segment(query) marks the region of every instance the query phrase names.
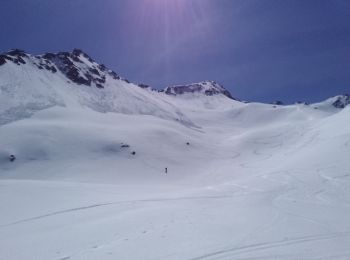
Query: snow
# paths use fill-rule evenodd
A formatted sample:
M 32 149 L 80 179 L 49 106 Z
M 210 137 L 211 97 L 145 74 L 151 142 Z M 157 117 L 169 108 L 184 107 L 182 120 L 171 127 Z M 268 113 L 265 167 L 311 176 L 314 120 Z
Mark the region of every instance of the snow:
M 180 121 L 185 124 L 192 124 L 189 119 L 184 116 L 180 109 L 175 106 L 155 97 L 151 92 L 144 91 L 137 86 L 121 80 L 114 80 L 110 75 L 106 74 L 106 82 L 103 89 L 99 89 L 95 87 L 82 85 L 77 85 L 69 81 L 66 76 L 59 72 L 53 74 L 49 71 L 39 69 L 29 62 L 20 66 L 10 63 L 0 67 L 1 82 L 0 89 L 0 124 L 31 116 L 34 112 L 54 106 L 85 107 L 101 112 L 117 112 L 125 114 L 140 114 L 156 116 L 170 120 Z M 86 64 L 81 64 L 82 69 L 86 71 Z M 31 59 L 35 61 L 37 58 L 31 56 Z
M 31 259 L 35 260 L 144 259 L 350 259 L 350 176 L 349 172 L 350 124 L 346 123 L 350 116 L 350 107 L 336 109 L 331 106 L 331 99 L 320 104 L 279 106 L 256 103 L 242 103 L 228 98 L 222 94 L 210 96 L 199 93 L 189 93 L 173 96 L 144 89 L 120 80 L 107 79 L 104 90 L 67 82 L 63 74 L 39 71 L 29 63 L 20 66 L 9 64 L 0 67 L 0 259 L 11 260 Z M 13 163 L 7 158 L 13 153 L 17 158 Z

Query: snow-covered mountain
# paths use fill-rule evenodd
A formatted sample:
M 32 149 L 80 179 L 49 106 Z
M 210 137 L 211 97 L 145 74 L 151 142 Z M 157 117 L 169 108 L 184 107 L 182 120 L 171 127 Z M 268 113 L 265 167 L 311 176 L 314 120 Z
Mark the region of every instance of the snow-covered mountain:
M 127 114 L 139 114 L 152 115 L 191 124 L 190 120 L 186 117 L 174 101 L 169 103 L 162 93 L 173 96 L 186 96 L 191 98 L 207 96 L 224 96 L 235 101 L 239 99 L 233 98 L 230 92 L 214 81 L 206 81 L 198 83 L 168 87 L 159 92 L 144 84 L 135 85 L 131 83 L 103 65 L 96 62 L 83 51 L 75 49 L 71 52 L 47 53 L 40 55 L 32 55 L 16 49 L 0 55 L 0 73 L 1 78 L 0 93 L 0 124 L 32 115 L 36 111 L 55 106 L 66 106 L 71 105 L 87 107 L 100 112 L 115 112 Z M 349 94 L 335 97 L 318 104 L 319 107 L 332 106 L 336 108 L 343 108 L 350 103 Z M 278 102 L 279 106 L 284 103 Z
M 212 81 L 169 87 L 159 91 L 143 84 L 137 85 L 129 82 L 80 51 L 32 55 L 16 49 L 0 55 L 0 259 L 70 260 L 89 259 L 343 259 L 349 259 L 350 225 L 348 220 L 350 215 L 349 169 L 350 125 L 346 123 L 350 117 L 349 95 L 337 96 L 315 104 L 300 103 L 291 105 L 241 102 L 220 85 Z
M 0 78 L 0 124 L 30 116 L 36 111 L 56 106 L 86 107 L 99 112 L 116 112 L 126 114 L 136 114 L 151 115 L 167 119 L 179 121 L 185 124 L 192 124 L 176 106 L 165 101 L 153 93 L 142 89 L 126 80 L 121 78 L 114 72 L 103 65 L 99 65 L 86 54 L 80 50 L 73 50 L 73 52 L 47 53 L 43 55 L 34 56 L 19 50 L 14 50 L 1 55 Z

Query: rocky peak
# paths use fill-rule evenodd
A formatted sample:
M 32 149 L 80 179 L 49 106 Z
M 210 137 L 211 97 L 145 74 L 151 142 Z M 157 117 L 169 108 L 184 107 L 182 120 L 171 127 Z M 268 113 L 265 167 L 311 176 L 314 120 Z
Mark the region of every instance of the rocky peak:
M 13 49 L 0 55 L 0 66 L 3 65 L 9 61 L 10 61 L 18 65 L 25 64 L 26 64 L 26 61 L 23 59 L 29 55 L 27 54 L 22 50 L 18 49 Z
M 115 79 L 127 81 L 119 77 L 114 71 L 110 70 L 105 66 L 97 63 L 86 53 L 79 49 L 75 49 L 71 52 L 46 53 L 42 55 L 33 56 L 22 51 L 24 50 L 14 49 L 0 55 L 0 66 L 8 62 L 14 63 L 18 65 L 26 64 L 28 61 L 39 69 L 48 71 L 52 73 L 59 71 L 65 75 L 70 81 L 80 85 L 95 86 L 98 88 L 103 88 L 106 81 L 106 76 L 108 75 Z
M 165 94 L 170 95 L 180 95 L 190 93 L 201 93 L 207 96 L 212 96 L 222 94 L 231 99 L 234 99 L 228 90 L 227 91 L 224 87 L 213 81 L 205 81 L 203 82 L 186 85 L 179 85 L 165 88 L 164 90 Z
M 75 49 L 71 52 L 47 53 L 43 55 L 42 54 L 42 58 L 51 62 L 70 80 L 75 83 L 82 85 L 90 86 L 94 85 L 99 88 L 103 88 L 103 84 L 106 80 L 106 68 L 98 64 L 85 53 L 81 50 Z
M 11 49 L 13 50 L 9 50 L 6 54 L 12 56 L 21 57 L 25 57 L 29 56 L 25 53 L 25 51 L 18 49 Z
M 335 100 L 332 104 L 335 108 L 339 108 L 342 109 L 346 107 L 346 106 L 350 104 L 350 96 L 349 94 L 345 94 L 343 95 L 337 96 Z

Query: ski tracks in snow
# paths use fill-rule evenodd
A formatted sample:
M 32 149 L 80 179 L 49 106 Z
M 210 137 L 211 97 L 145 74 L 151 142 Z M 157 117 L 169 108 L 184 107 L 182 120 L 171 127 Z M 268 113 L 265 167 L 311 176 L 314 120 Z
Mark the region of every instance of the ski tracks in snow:
M 234 247 L 226 249 L 216 251 L 190 259 L 191 260 L 214 259 L 233 259 L 232 257 L 240 254 L 256 252 L 275 248 L 292 246 L 294 245 L 315 242 L 319 241 L 336 239 L 340 238 L 349 237 L 350 235 L 350 231 L 345 232 L 341 232 L 315 235 L 304 236 L 275 241 L 271 242 L 261 243 L 252 244 L 238 247 Z M 350 257 L 350 252 L 346 255 Z
M 71 213 L 73 212 L 84 211 L 96 208 L 112 206 L 117 205 L 137 203 L 141 203 L 164 202 L 178 201 L 191 200 L 206 200 L 211 199 L 209 200 L 222 199 L 230 199 L 239 197 L 244 196 L 248 196 L 252 194 L 232 194 L 230 195 L 224 195 L 202 196 L 196 196 L 168 198 L 162 198 L 134 200 L 129 200 L 113 202 L 103 203 L 99 203 L 86 206 L 77 207 L 64 210 L 58 211 L 53 212 L 24 219 L 19 220 L 9 223 L 0 225 L 0 228 L 2 228 L 19 224 L 38 220 L 55 216 L 65 214 Z

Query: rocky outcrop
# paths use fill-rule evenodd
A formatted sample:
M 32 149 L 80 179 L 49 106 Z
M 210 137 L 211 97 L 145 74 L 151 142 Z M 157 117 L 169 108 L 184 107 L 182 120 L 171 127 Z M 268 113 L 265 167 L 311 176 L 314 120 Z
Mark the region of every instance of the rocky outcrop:
M 344 108 L 348 105 L 350 104 L 350 96 L 349 94 L 346 94 L 338 96 L 334 102 L 331 104 L 336 108 L 342 109 Z
M 203 94 L 207 96 L 212 96 L 221 94 L 224 95 L 229 98 L 232 99 L 236 100 L 237 99 L 233 98 L 229 91 L 224 88 L 224 87 L 213 81 L 205 81 L 203 82 L 186 85 L 179 85 L 165 88 L 164 90 L 165 94 L 170 95 L 181 95 L 191 93 L 199 93 Z

